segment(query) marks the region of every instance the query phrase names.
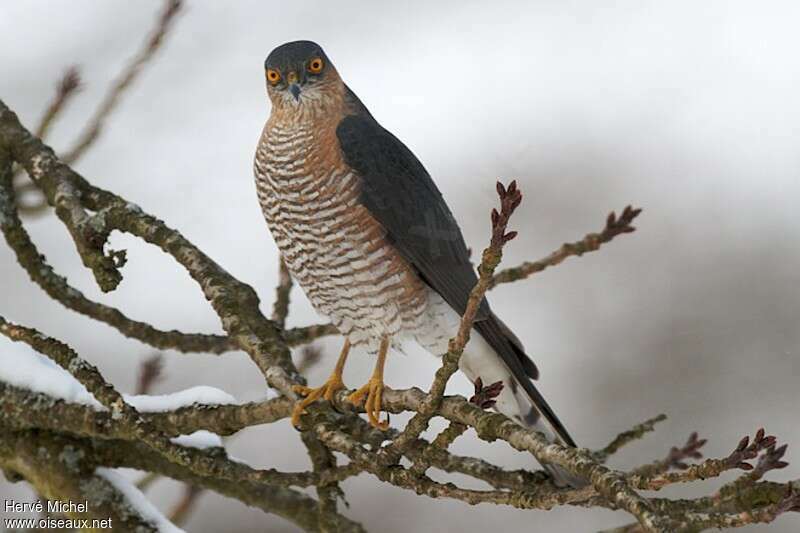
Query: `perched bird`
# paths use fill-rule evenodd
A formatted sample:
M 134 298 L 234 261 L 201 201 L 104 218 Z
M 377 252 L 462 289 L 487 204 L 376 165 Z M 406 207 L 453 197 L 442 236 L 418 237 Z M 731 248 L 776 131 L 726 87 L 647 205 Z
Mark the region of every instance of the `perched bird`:
M 295 41 L 278 46 L 265 60 L 266 85 L 272 108 L 257 147 L 254 166 L 257 192 L 263 214 L 289 270 L 318 312 L 328 316 L 344 337 L 344 345 L 332 375 L 321 388 L 300 388 L 298 392 L 306 397 L 296 405 L 292 418 L 296 426 L 305 408 L 321 397 L 329 399 L 343 387 L 342 373 L 351 345 L 378 357 L 371 380 L 347 398 L 356 404 L 366 400 L 365 410 L 373 427 L 385 428 L 388 423 L 380 421 L 384 363 L 390 348 L 399 348 L 404 341 L 413 340 L 435 356 L 446 353 L 477 277 L 459 227 L 433 180 L 415 155 L 399 140 L 379 124 L 343 80 L 320 46 L 310 41 Z M 566 445 L 576 444 L 533 384 L 539 373 L 518 339 L 492 311 L 486 299 L 481 303 L 474 327 L 475 331 L 461 358 L 459 367 L 473 382 L 480 377 L 485 384 L 500 381 L 504 384 L 494 408 Z M 546 465 L 559 484 L 578 484 L 565 471 Z

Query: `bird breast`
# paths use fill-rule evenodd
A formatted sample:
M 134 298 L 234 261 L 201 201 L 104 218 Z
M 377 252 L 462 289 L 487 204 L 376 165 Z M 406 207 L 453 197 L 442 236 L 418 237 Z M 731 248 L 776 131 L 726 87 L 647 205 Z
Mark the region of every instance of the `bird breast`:
M 290 271 L 317 310 L 329 317 L 342 333 L 348 336 L 354 345 L 365 345 L 369 351 L 376 351 L 383 335 L 395 336 L 418 329 L 426 308 L 427 288 L 414 271 L 387 240 L 383 228 L 359 201 L 360 177 L 344 163 L 333 127 L 268 124 L 262 135 L 255 158 L 255 172 L 258 197 L 267 223 Z

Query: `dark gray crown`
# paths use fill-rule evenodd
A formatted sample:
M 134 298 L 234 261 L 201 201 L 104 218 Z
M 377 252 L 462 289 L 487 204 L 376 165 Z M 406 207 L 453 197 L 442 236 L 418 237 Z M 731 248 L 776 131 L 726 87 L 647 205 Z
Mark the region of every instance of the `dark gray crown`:
M 297 67 L 304 64 L 310 59 L 318 57 L 322 58 L 329 65 L 329 60 L 322 49 L 318 44 L 311 41 L 300 40 L 286 43 L 275 48 L 268 56 L 265 61 L 265 68 L 274 68 L 284 70 L 288 67 Z

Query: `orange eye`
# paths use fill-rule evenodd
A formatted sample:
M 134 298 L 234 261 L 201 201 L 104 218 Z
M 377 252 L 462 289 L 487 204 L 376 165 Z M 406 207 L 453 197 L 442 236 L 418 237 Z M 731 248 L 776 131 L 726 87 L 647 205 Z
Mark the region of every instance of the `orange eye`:
M 322 59 L 318 58 L 313 58 L 308 64 L 308 71 L 312 73 L 317 74 L 322 71 L 324 65 Z
M 280 81 L 281 77 L 280 73 L 278 71 L 271 69 L 267 69 L 267 80 L 273 85 L 277 84 Z

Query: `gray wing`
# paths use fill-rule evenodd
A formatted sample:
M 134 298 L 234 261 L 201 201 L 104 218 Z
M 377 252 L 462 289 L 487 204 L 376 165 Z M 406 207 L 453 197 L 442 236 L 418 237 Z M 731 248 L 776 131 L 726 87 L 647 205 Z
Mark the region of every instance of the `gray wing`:
M 343 119 L 337 129 L 337 135 L 347 164 L 362 177 L 361 201 L 370 212 L 385 228 L 391 241 L 398 249 L 403 257 L 416 267 L 422 277 L 461 315 L 465 311 L 469 294 L 479 278 L 469 260 L 469 253 L 460 230 L 441 194 L 423 166 L 408 148 L 370 117 L 352 115 Z M 488 318 L 490 311 L 485 298 L 481 303 L 477 317 L 479 321 Z
M 337 127 L 337 135 L 346 163 L 358 173 L 362 181 L 361 201 L 387 232 L 387 236 L 404 258 L 416 268 L 421 278 L 461 315 L 465 311 L 469 295 L 477 280 L 477 275 L 469 260 L 469 252 L 457 223 L 432 179 L 421 163 L 403 143 L 377 123 L 353 93 L 348 93 L 352 114 L 345 117 Z M 530 380 L 538 378 L 538 371 L 516 338 L 492 312 L 485 298 L 481 303 L 474 327 L 494 349 L 526 391 L 535 405 L 567 444 L 574 445 L 574 441 Z

